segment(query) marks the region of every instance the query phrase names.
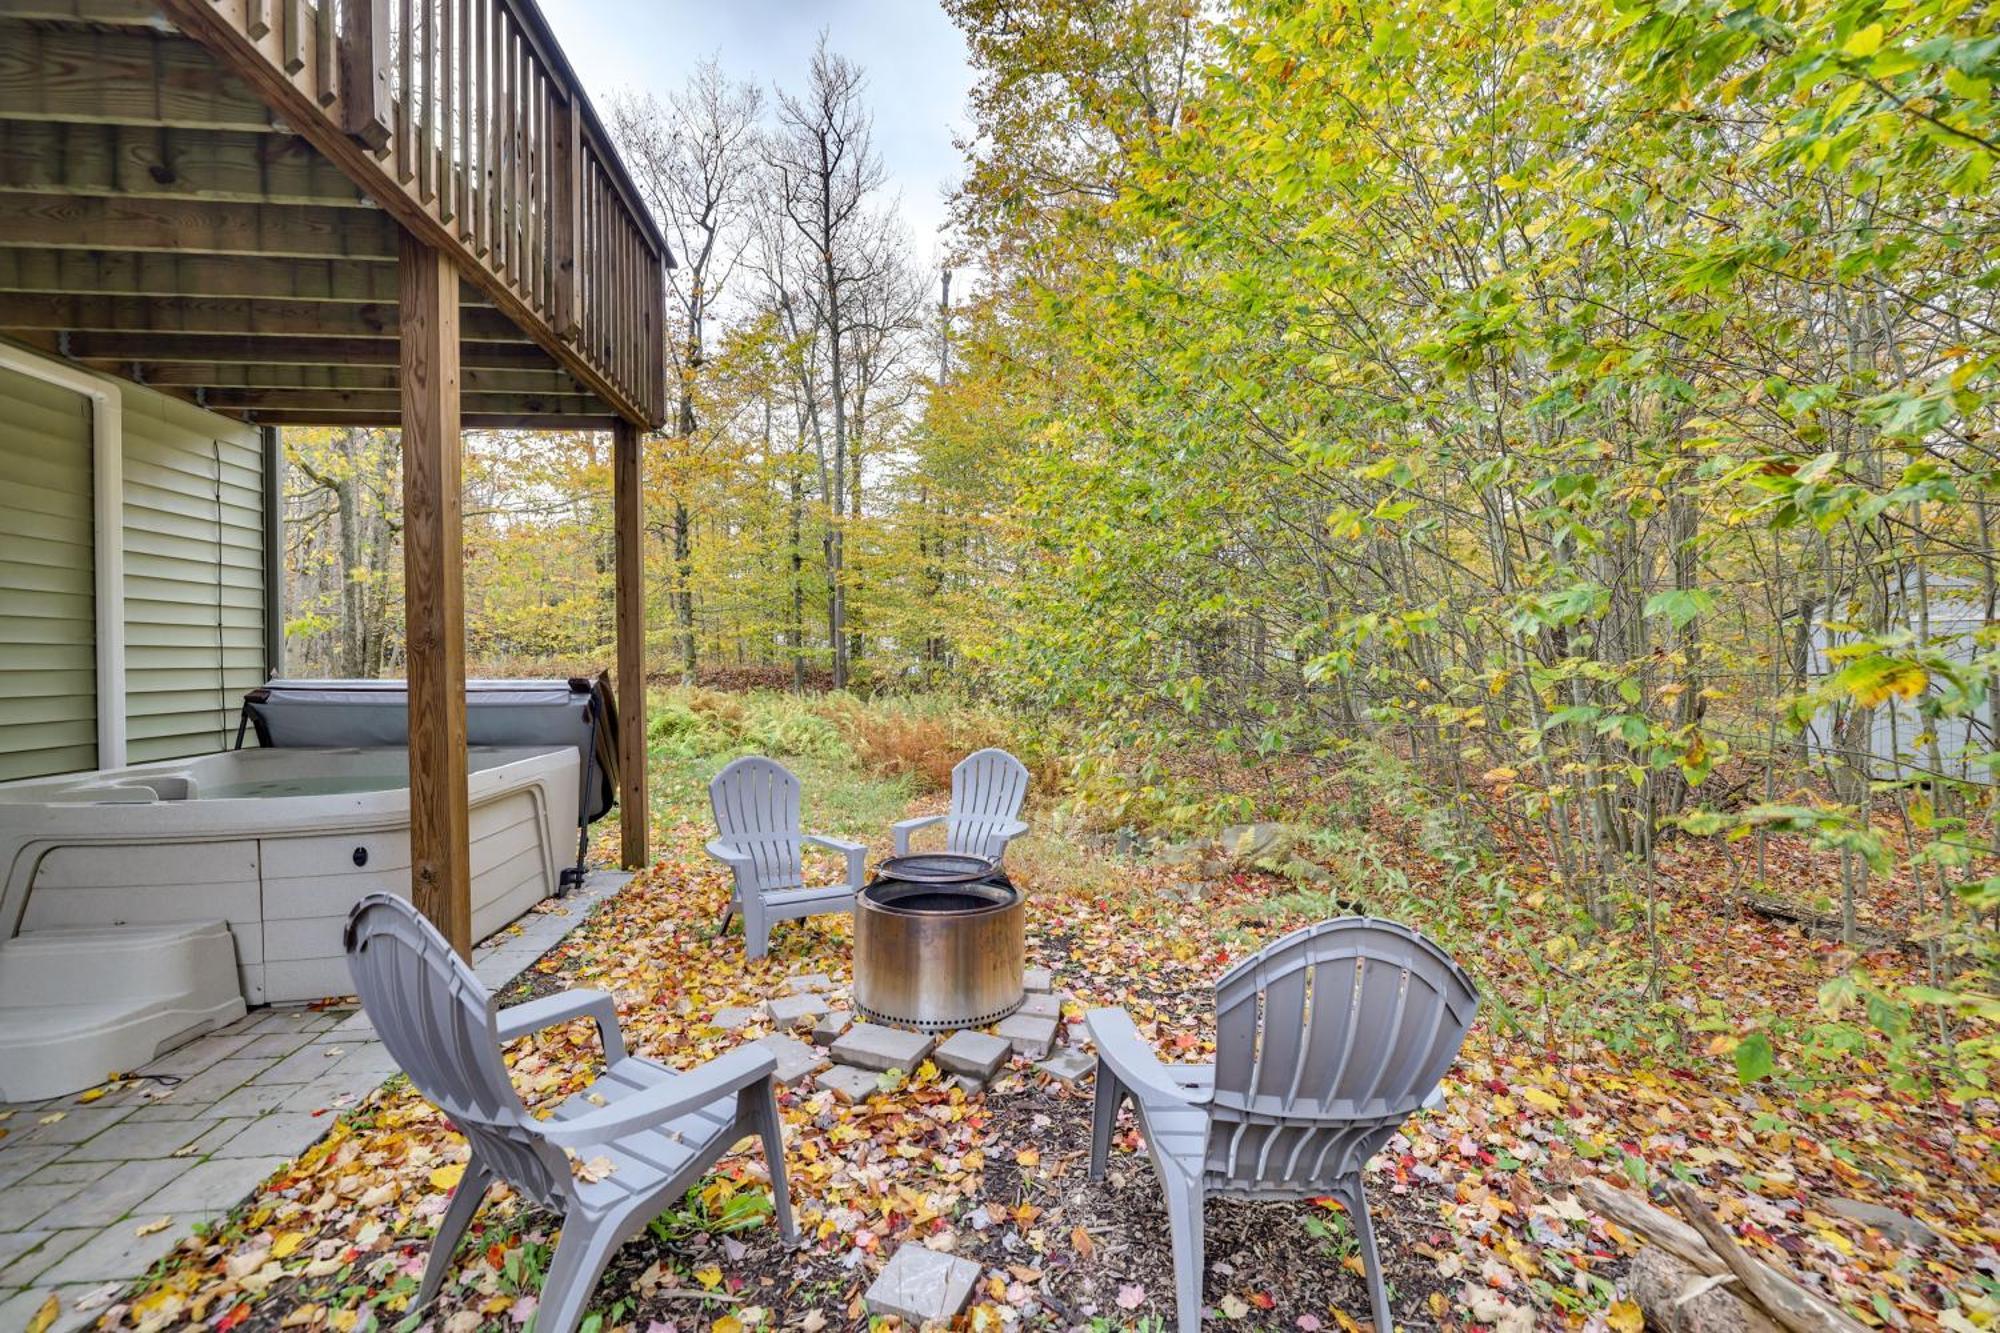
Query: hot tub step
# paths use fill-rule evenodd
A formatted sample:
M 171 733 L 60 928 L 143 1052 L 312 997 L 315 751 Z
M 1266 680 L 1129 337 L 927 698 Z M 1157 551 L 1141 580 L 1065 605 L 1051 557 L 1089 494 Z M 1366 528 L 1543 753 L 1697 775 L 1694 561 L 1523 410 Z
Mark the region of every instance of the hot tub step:
M 243 1016 L 245 1007 L 238 983 L 234 941 L 225 922 L 209 921 L 153 926 L 70 927 L 28 931 L 0 944 L 0 1102 L 32 1101 L 72 1093 L 97 1084 L 114 1072 L 130 1072 L 190 1038 Z

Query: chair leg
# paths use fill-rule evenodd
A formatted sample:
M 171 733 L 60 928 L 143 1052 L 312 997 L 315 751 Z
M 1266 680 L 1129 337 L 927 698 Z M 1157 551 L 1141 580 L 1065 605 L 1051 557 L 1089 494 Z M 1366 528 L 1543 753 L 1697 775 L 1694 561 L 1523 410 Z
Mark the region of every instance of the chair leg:
M 1199 1176 L 1190 1178 L 1171 1168 L 1161 1174 L 1169 1218 L 1176 1287 L 1177 1326 L 1180 1333 L 1200 1333 L 1204 1268 L 1204 1192 Z
M 1375 1333 L 1393 1333 L 1393 1317 L 1382 1272 L 1378 1248 L 1368 1208 L 1362 1178 L 1356 1175 L 1343 1182 L 1342 1197 L 1347 1204 L 1351 1222 L 1356 1235 L 1370 1297 Z
M 726 934 L 731 920 L 738 910 L 738 900 L 736 895 L 733 891 L 715 932 L 715 936 L 719 938 Z
M 782 1122 L 776 1101 L 774 1084 L 768 1079 L 756 1090 L 745 1090 L 744 1096 L 754 1098 L 753 1115 L 766 1158 L 777 1226 L 785 1241 L 795 1241 L 798 1236 L 791 1203 L 782 1134 Z
M 574 1212 L 566 1215 L 552 1263 L 543 1283 L 535 1324 L 537 1333 L 575 1333 L 606 1264 L 620 1242 L 619 1230 L 612 1219 L 585 1220 Z
M 418 1307 L 428 1306 L 440 1292 L 458 1244 L 481 1204 L 493 1176 L 474 1154 L 451 1197 L 437 1229 L 416 1302 Z
M 1104 1177 L 1108 1164 L 1108 1155 L 1119 1109 L 1126 1096 L 1126 1089 L 1104 1061 L 1099 1059 L 1095 1077 L 1092 1136 L 1088 1173 L 1088 1179 L 1099 1180 Z
M 751 960 L 762 959 L 768 952 L 772 923 L 762 905 L 752 897 L 744 899 L 742 906 L 746 957 Z

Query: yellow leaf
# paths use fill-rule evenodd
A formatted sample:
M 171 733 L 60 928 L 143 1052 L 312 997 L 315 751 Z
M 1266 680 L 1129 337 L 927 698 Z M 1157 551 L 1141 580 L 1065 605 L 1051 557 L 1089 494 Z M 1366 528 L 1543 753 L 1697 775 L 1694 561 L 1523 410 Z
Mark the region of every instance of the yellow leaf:
M 93 1102 L 103 1097 L 108 1089 L 101 1085 L 86 1090 L 77 1097 L 77 1102 L 86 1104 Z
M 60 1302 L 58 1296 L 52 1293 L 47 1298 L 27 1324 L 27 1333 L 44 1333 L 54 1322 L 60 1312 Z
M 437 1190 L 449 1190 L 456 1187 L 464 1174 L 465 1167 L 462 1163 L 443 1166 L 430 1171 L 429 1178 L 431 1185 Z
M 171 1222 L 171 1216 L 163 1216 L 142 1224 L 135 1229 L 135 1235 L 141 1237 L 153 1234 L 165 1229 Z
M 1038 1150 L 1031 1148 L 1019 1150 L 1015 1156 L 1017 1164 L 1024 1167 L 1033 1167 L 1039 1165 L 1041 1158 Z
M 296 1252 L 307 1238 L 304 1232 L 293 1231 L 281 1234 L 274 1241 L 271 1247 L 270 1254 L 273 1259 L 283 1259 Z
M 1561 1108 L 1562 1102 L 1554 1096 L 1538 1088 L 1530 1087 L 1521 1087 L 1516 1089 L 1521 1098 L 1544 1112 L 1552 1112 Z
M 693 1276 L 705 1289 L 714 1290 L 722 1283 L 723 1275 L 718 1265 L 711 1264 L 693 1271 Z
M 1884 26 L 1877 21 L 1857 30 L 1843 43 L 1841 50 L 1843 54 L 1851 57 L 1864 58 L 1874 55 L 1882 46 L 1885 34 Z
M 713 1333 L 742 1333 L 744 1326 L 738 1318 L 725 1315 L 714 1322 L 711 1326 Z
M 1622 1300 L 1613 1304 L 1607 1312 L 1607 1325 L 1616 1333 L 1642 1333 L 1644 1326 L 1644 1317 L 1640 1308 L 1634 1301 Z

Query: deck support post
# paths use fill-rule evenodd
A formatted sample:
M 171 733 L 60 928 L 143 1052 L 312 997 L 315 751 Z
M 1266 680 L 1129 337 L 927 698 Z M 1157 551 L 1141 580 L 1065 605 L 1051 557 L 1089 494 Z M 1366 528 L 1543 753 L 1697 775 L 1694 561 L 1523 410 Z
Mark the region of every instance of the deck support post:
M 619 713 L 621 864 L 628 869 L 642 868 L 648 861 L 648 802 L 647 789 L 645 645 L 640 457 L 641 427 L 622 419 L 614 425 L 614 501 L 616 672 Z
M 471 931 L 462 540 L 462 465 L 460 417 L 459 273 L 446 255 L 405 231 L 400 245 L 400 352 L 410 783 L 410 840 L 413 901 L 463 958 L 470 956 Z

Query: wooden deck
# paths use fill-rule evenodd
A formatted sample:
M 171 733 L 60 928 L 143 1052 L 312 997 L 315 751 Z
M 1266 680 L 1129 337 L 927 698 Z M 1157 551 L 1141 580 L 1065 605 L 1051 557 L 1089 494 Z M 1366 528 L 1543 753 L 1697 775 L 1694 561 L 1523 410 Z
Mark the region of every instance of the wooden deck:
M 654 426 L 665 418 L 662 272 L 670 257 L 531 0 L 157 0 L 0 0 L 0 335 L 261 424 L 398 424 L 398 234 L 406 231 L 447 257 L 461 277 L 465 426 L 609 428 L 614 417 Z

